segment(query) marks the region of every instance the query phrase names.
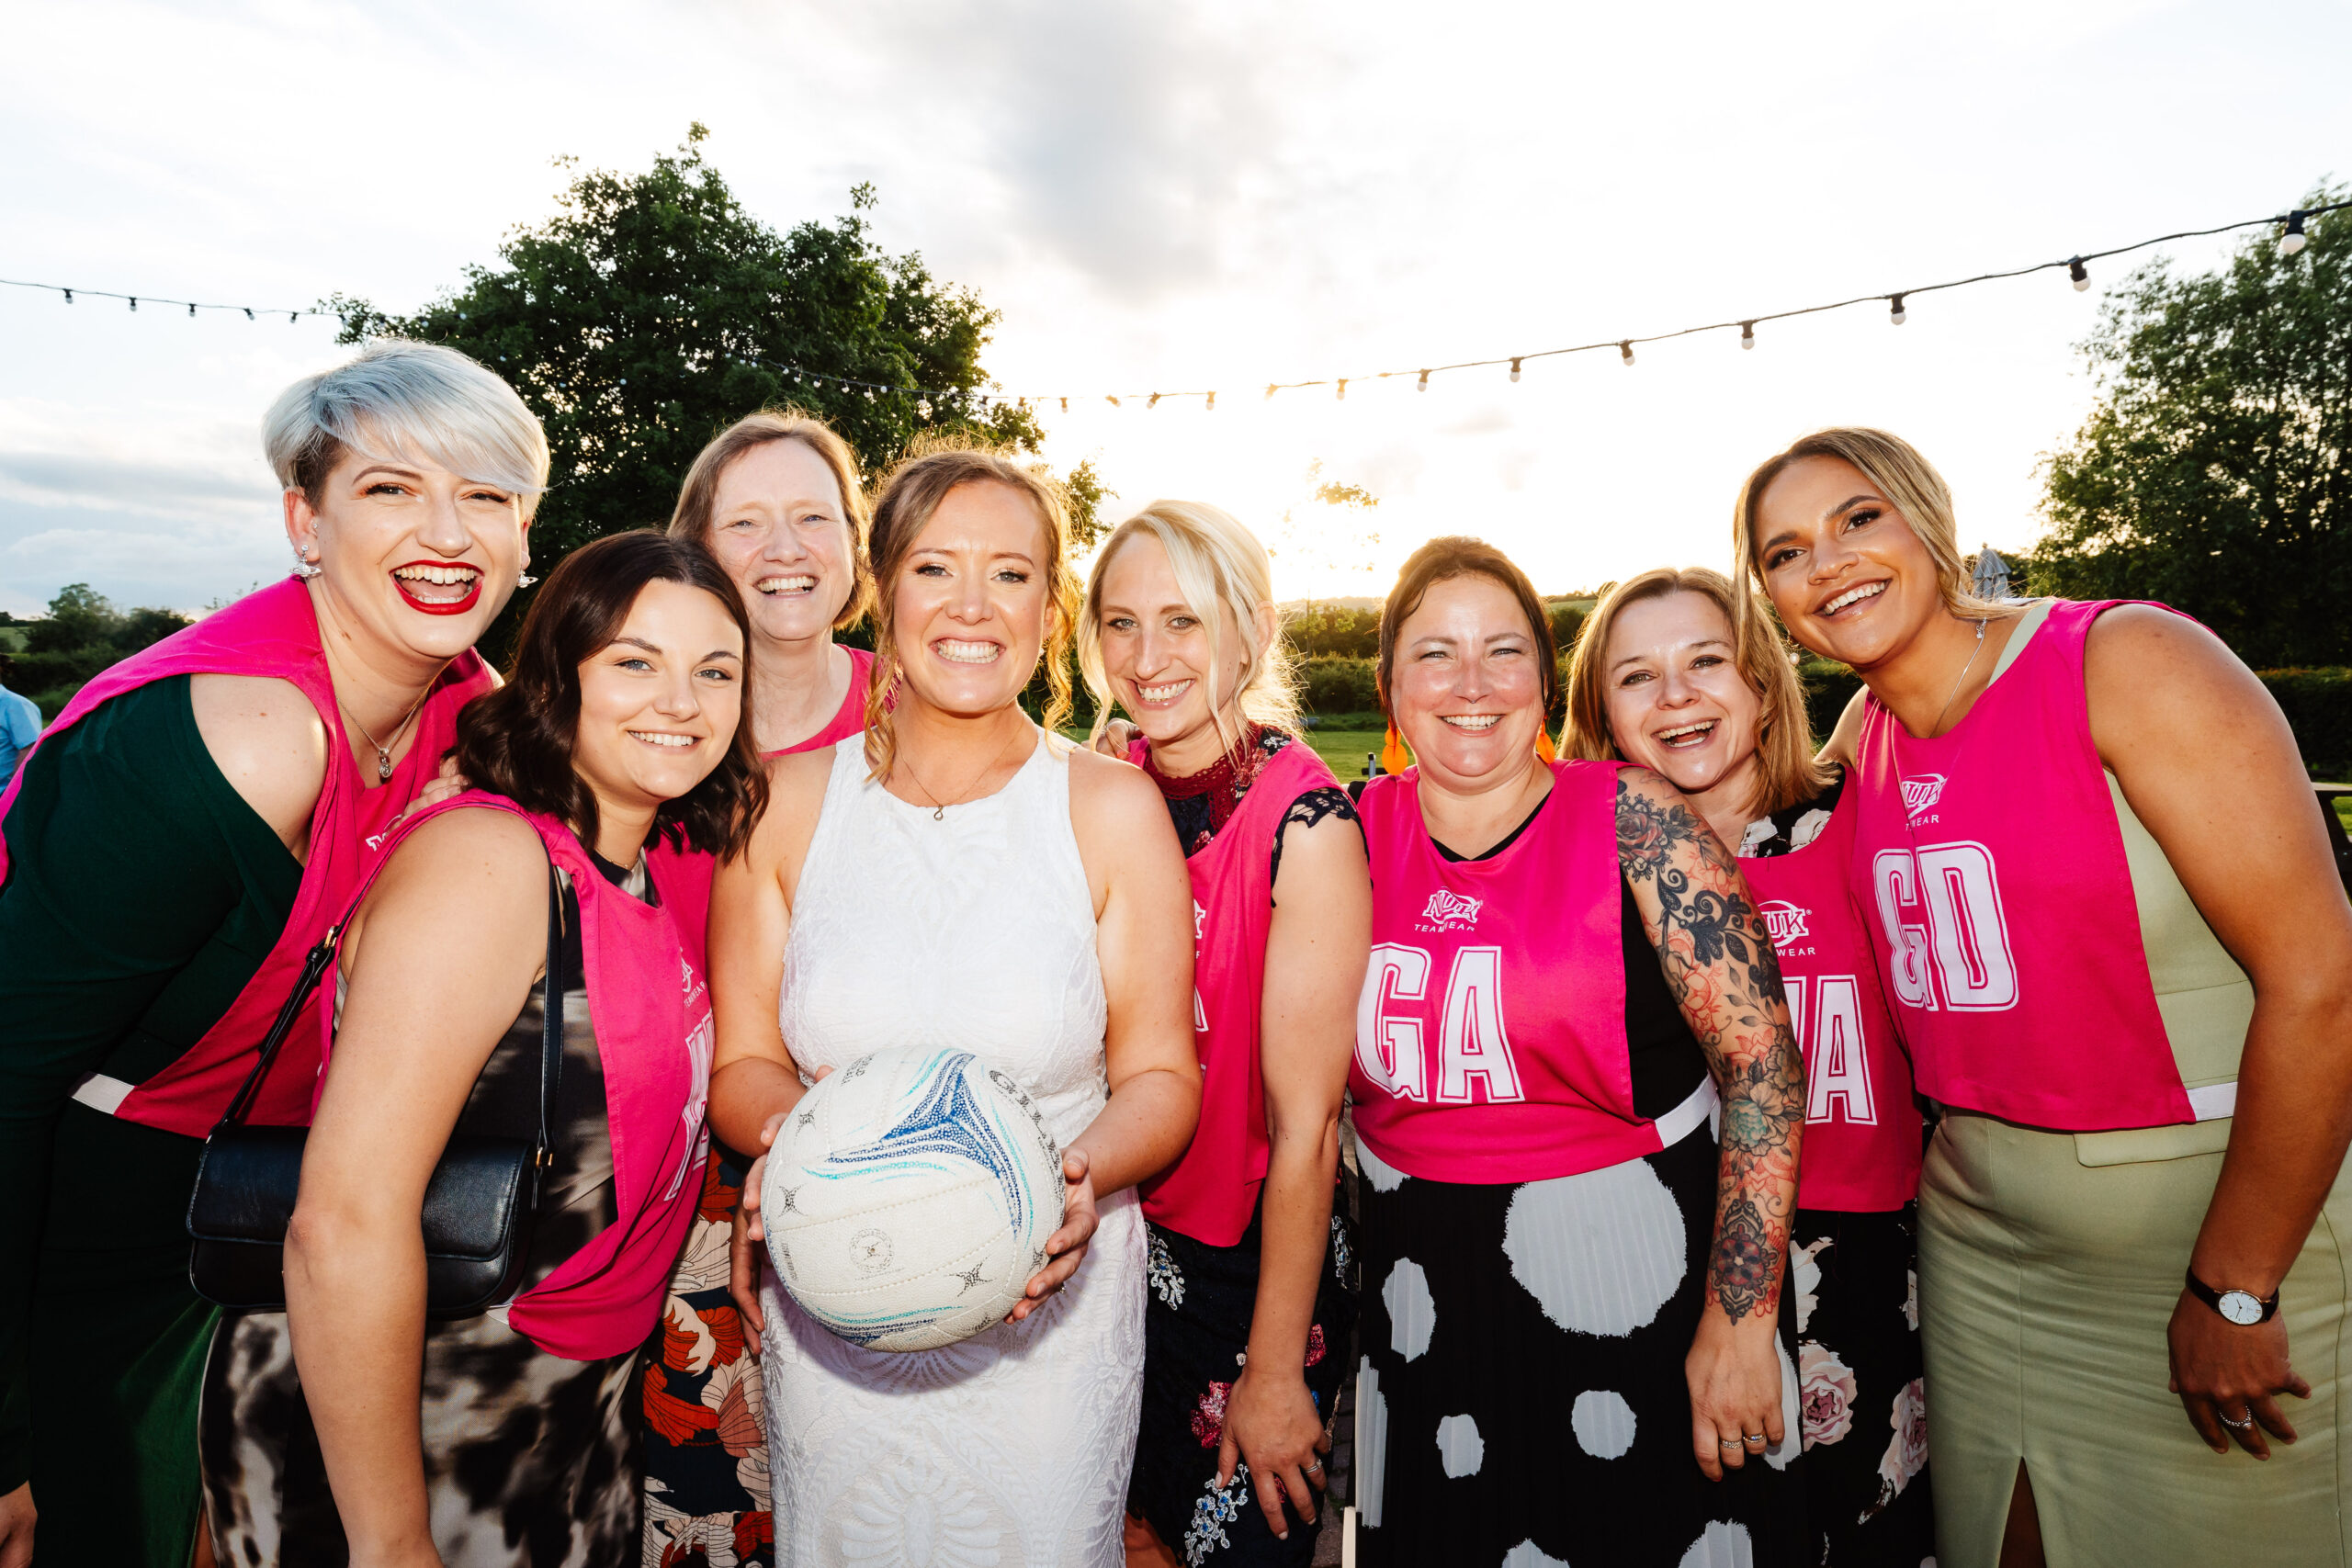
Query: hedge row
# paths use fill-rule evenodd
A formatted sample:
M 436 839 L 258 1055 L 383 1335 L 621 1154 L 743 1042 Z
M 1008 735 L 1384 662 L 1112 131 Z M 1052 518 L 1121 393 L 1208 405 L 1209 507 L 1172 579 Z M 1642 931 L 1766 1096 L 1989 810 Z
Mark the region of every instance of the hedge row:
M 2334 775 L 2352 769 L 2352 668 L 2265 670 L 2256 672 L 2283 710 L 2308 768 Z M 1816 739 L 1827 737 L 1860 682 L 1849 666 L 1826 660 L 1807 660 L 1801 667 L 1809 715 Z

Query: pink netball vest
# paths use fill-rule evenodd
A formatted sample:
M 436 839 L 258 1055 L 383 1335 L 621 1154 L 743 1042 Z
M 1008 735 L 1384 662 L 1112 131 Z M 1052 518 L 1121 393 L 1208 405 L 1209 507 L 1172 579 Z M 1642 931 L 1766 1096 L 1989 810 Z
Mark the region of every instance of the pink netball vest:
M 698 968 L 704 964 L 709 896 L 716 871 L 715 857 L 671 846 L 665 838 L 649 852 L 649 865 L 666 906 L 671 907 L 687 953 Z M 822 729 L 800 743 L 763 754 L 771 758 L 824 749 L 865 729 L 865 708 L 875 656 L 865 649 L 845 648 L 853 664 L 852 676 L 841 707 Z
M 1533 820 L 1500 855 L 1476 862 L 1447 862 L 1431 842 L 1418 803 L 1419 768 L 1372 781 L 1360 802 L 1374 889 L 1374 946 L 1359 1006 L 1355 1059 L 1351 1077 L 1356 1132 L 1374 1156 L 1413 1177 L 1459 1183 L 1504 1183 L 1567 1176 L 1619 1163 L 1664 1146 L 1656 1124 L 1634 1111 L 1625 1027 L 1620 863 L 1615 825 L 1616 762 L 1554 761 L 1555 785 Z
M 702 1188 L 702 1164 L 707 1146 L 705 1113 L 714 1040 L 709 993 L 666 908 L 646 905 L 608 883 L 568 827 L 498 795 L 471 791 L 413 815 L 390 835 L 384 858 L 418 826 L 447 811 L 469 807 L 498 809 L 521 817 L 537 831 L 551 863 L 567 873 L 579 900 L 585 987 L 603 1068 L 616 1188 L 616 1221 L 509 1306 L 507 1323 L 545 1351 L 584 1361 L 621 1354 L 643 1343 L 657 1319 Z M 332 971 L 320 992 L 332 997 L 338 980 Z
M 2196 1120 L 2157 1008 L 2120 827 L 2089 728 L 2084 671 L 2085 641 L 2097 616 L 2120 601 L 2062 602 L 1958 725 L 1939 739 L 1915 739 L 1874 697 L 1867 702 L 1851 786 L 1860 805 L 1852 873 L 1860 901 L 1873 917 L 1872 942 L 1924 1093 L 1948 1104 L 2053 1131 L 2098 1131 L 2187 1122 Z
M 1807 1102 L 1798 1193 L 1801 1208 L 1848 1212 L 1898 1210 L 1917 1194 L 1922 1155 L 1921 1120 L 1913 1098 L 1912 1072 L 1883 994 L 1867 924 L 1848 880 L 1858 816 L 1857 788 L 1844 790 L 1828 823 L 1812 842 L 1785 855 L 1739 862 L 1772 937 L 1788 999 L 1791 1025 L 1804 1057 Z
M 1264 1100 L 1260 1037 L 1266 948 L 1272 916 L 1271 852 L 1287 809 L 1301 793 L 1317 787 L 1337 787 L 1335 777 L 1310 747 L 1295 739 L 1266 762 L 1223 830 L 1187 862 L 1193 887 L 1196 943 L 1194 1024 L 1196 1047 L 1204 1077 L 1200 1119 L 1193 1140 L 1177 1165 L 1140 1187 L 1145 1213 L 1153 1221 L 1209 1246 L 1232 1247 L 1247 1230 L 1268 1167 L 1270 1145 Z
M 205 1136 L 243 1082 L 256 1048 L 291 989 L 309 950 L 350 906 L 363 877 L 380 856 L 385 830 L 436 772 L 454 741 L 457 711 L 492 683 L 487 669 L 471 649 L 452 660 L 417 712 L 412 745 L 390 781 L 369 790 L 351 758 L 308 590 L 292 578 L 254 592 L 107 670 L 82 688 L 37 746 L 62 733 L 102 703 L 154 681 L 187 673 L 274 677 L 290 682 L 309 698 L 327 729 L 326 772 L 311 823 L 308 858 L 288 923 L 253 977 L 213 1027 L 176 1060 L 135 1087 L 97 1076 L 74 1098 L 123 1119 L 196 1138 Z M 309 1121 L 319 1045 L 328 1011 L 314 993 L 258 1094 L 250 1120 L 260 1124 L 300 1125 Z M 24 774 L 21 767 L 0 798 L 0 816 L 12 804 Z M 7 851 L 0 840 L 0 880 L 6 876 Z

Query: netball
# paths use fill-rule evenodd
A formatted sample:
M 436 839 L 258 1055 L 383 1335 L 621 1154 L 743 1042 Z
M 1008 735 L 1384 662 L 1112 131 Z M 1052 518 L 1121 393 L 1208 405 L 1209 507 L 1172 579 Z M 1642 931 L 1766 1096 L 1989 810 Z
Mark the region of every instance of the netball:
M 778 1279 L 806 1313 L 840 1337 L 870 1349 L 900 1352 L 936 1348 L 967 1338 L 1000 1320 L 1020 1301 L 1027 1281 L 1046 1263 L 1046 1242 L 1064 1219 L 1061 1151 L 1030 1095 L 1010 1076 L 967 1052 L 909 1047 L 865 1055 L 809 1090 L 780 1131 L 769 1156 L 761 1195 L 768 1247 Z

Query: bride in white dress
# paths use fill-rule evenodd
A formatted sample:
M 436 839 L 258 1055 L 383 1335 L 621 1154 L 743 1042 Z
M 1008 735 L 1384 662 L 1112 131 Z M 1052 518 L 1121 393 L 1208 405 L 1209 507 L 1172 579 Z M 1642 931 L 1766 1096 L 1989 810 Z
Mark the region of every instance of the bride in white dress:
M 719 872 L 712 898 L 708 951 L 718 1040 L 709 1098 L 712 1124 L 735 1147 L 762 1151 L 812 1078 L 880 1045 L 954 1045 L 1003 1067 L 1037 1096 L 1066 1156 L 1068 1219 L 1008 1321 L 947 1349 L 898 1355 L 838 1340 L 772 1285 L 755 1292 L 758 1168 L 746 1182 L 735 1292 L 762 1355 L 778 1563 L 1031 1568 L 1121 1563 L 1123 1506 L 1139 1414 L 1146 1260 L 1133 1184 L 1174 1161 L 1192 1135 L 1201 1091 L 1193 1043 L 1191 886 L 1165 807 L 1144 774 L 1040 730 L 1016 705 L 1044 649 L 1057 673 L 1076 604 L 1057 498 L 1022 468 L 987 454 L 949 450 L 911 460 L 892 478 L 875 512 L 876 694 L 897 689 L 895 706 L 875 702 L 866 736 L 772 762 L 770 807 L 746 854 Z

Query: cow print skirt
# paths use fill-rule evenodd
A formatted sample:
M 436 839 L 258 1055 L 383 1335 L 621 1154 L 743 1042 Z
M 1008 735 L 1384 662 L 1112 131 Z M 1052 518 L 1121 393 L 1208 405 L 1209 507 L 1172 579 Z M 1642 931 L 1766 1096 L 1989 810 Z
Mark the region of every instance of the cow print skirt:
M 1704 1125 L 1661 1152 L 1572 1177 L 1515 1184 L 1461 1185 L 1406 1177 L 1361 1146 L 1363 1287 L 1356 1450 L 1359 1562 L 1371 1565 L 1445 1563 L 1462 1568 L 1759 1568 L 1815 1561 L 1807 1533 L 1789 1314 L 1782 1314 L 1781 1375 L 1787 1440 L 1771 1455 L 1709 1483 L 1693 1458 L 1691 1414 L 1684 1366 L 1706 1299 L 1718 1153 Z
M 586 1363 L 548 1355 L 492 1314 L 429 1325 L 423 1361 L 422 1429 L 428 1509 L 435 1545 L 446 1568 L 595 1568 L 636 1560 L 641 1462 L 635 1420 L 637 1353 Z M 349 1553 L 293 1357 L 285 1313 L 225 1317 L 216 1336 L 206 1372 L 199 1426 L 200 1456 L 216 1561 L 242 1568 L 345 1568 Z

